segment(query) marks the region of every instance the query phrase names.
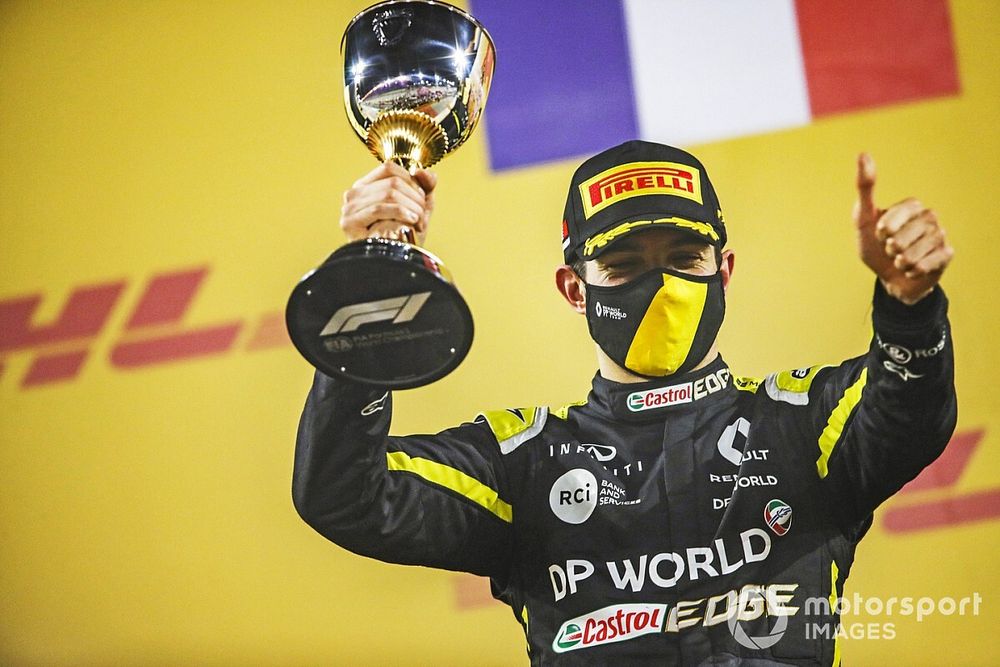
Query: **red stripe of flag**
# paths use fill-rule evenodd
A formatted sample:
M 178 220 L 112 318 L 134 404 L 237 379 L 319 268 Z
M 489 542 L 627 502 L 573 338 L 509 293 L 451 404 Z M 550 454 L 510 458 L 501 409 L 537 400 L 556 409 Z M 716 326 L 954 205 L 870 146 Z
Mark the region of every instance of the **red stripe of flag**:
M 817 117 L 902 102 L 958 94 L 959 84 L 950 14 L 945 0 L 795 0 L 812 116 Z

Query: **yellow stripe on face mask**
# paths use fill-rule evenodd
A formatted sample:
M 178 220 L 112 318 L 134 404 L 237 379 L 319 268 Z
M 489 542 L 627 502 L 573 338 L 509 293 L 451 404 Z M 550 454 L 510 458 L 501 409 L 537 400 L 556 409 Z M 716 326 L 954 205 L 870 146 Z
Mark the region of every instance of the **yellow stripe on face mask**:
M 694 282 L 663 274 L 664 285 L 655 295 L 637 330 L 626 357 L 625 367 L 641 374 L 651 376 L 660 376 L 672 374 L 684 363 L 691 349 L 704 309 L 708 288 L 707 284 Z

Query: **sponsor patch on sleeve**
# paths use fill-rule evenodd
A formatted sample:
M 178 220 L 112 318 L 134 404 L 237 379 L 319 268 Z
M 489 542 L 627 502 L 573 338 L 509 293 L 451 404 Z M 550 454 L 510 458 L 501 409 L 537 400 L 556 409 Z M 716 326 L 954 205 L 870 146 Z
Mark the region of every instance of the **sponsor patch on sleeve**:
M 522 444 L 540 433 L 544 427 L 548 414 L 548 407 L 533 407 L 502 410 L 488 411 L 480 414 L 475 421 L 487 424 L 497 439 L 502 453 L 509 454 Z
M 769 375 L 764 382 L 767 393 L 772 400 L 785 402 L 793 405 L 804 406 L 809 404 L 809 391 L 813 381 L 820 370 L 829 366 L 826 365 L 817 365 L 815 366 L 786 371 Z
M 734 385 L 738 390 L 753 393 L 755 394 L 762 380 L 758 378 L 738 376 L 734 376 L 733 381 Z

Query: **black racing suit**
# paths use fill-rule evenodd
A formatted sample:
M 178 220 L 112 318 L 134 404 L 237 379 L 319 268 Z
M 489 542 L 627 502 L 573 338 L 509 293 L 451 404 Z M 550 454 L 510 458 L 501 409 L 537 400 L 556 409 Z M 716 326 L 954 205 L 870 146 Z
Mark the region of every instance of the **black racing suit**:
M 957 421 L 946 297 L 940 289 L 910 308 L 876 288 L 873 312 L 875 336 L 867 354 L 840 364 L 776 373 L 761 381 L 733 376 L 721 358 L 694 373 L 641 384 L 618 384 L 596 376 L 586 402 L 560 409 L 536 408 L 495 411 L 435 435 L 388 436 L 392 398 L 385 390 L 336 381 L 318 373 L 302 417 L 296 450 L 293 495 L 299 514 L 326 538 L 356 553 L 391 562 L 459 570 L 490 577 L 494 596 L 510 605 L 526 631 L 531 664 L 838 664 L 837 607 L 858 541 L 871 524 L 873 510 L 942 452 Z

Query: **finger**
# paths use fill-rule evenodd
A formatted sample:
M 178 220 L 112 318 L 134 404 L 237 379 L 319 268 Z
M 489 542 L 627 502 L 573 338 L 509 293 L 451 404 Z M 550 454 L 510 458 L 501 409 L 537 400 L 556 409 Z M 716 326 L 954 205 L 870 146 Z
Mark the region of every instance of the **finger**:
M 867 153 L 861 153 L 857 160 L 857 173 L 856 184 L 858 192 L 858 209 L 861 219 L 873 219 L 877 217 L 878 210 L 874 200 L 874 189 L 876 177 L 876 170 L 873 158 Z
M 359 187 L 376 181 L 395 176 L 406 180 L 410 180 L 409 172 L 391 160 L 387 160 L 377 166 L 360 179 L 354 183 L 354 187 Z
M 380 221 L 373 224 L 365 237 L 372 237 L 383 238 L 402 241 L 409 243 L 413 243 L 415 238 L 415 233 L 412 228 L 393 221 Z
M 899 269 L 905 271 L 910 271 L 927 255 L 941 247 L 944 243 L 943 235 L 937 230 L 931 230 L 894 257 L 894 266 Z
M 418 200 L 414 198 L 412 193 L 400 190 L 395 187 L 384 185 L 385 181 L 381 183 L 369 185 L 362 191 L 354 193 L 345 199 L 343 211 L 347 214 L 362 210 L 380 203 L 394 204 L 408 210 L 418 217 L 424 213 L 425 202 L 422 198 Z
M 436 186 L 437 182 L 437 176 L 435 173 L 428 170 L 417 170 L 413 175 L 414 179 L 426 195 L 432 192 Z
M 357 214 L 344 216 L 341 220 L 341 227 L 345 235 L 352 241 L 370 236 L 370 229 L 376 224 L 382 222 L 390 223 L 393 227 L 416 226 L 417 222 L 410 222 L 402 220 L 405 214 L 392 208 L 392 205 L 376 205 Z
M 362 207 L 374 199 L 383 199 L 391 201 L 401 201 L 404 197 L 414 202 L 418 207 L 422 208 L 426 197 L 422 189 L 408 177 L 402 177 L 395 175 L 386 177 L 376 181 L 355 186 L 345 192 L 344 203 L 359 202 Z
M 885 245 L 887 254 L 894 257 L 902 252 L 923 236 L 939 229 L 936 214 L 929 210 L 925 210 L 902 225 L 896 233 L 886 239 Z
M 924 209 L 923 205 L 917 200 L 913 198 L 909 198 L 887 209 L 878 220 L 876 228 L 876 237 L 884 243 L 889 237 L 894 236 L 910 219 L 919 215 Z
M 393 193 L 407 197 L 418 205 L 422 207 L 426 197 L 424 192 L 415 181 L 408 177 L 393 176 L 384 180 L 372 185 L 372 192 L 380 192 Z
M 373 223 L 383 220 L 410 226 L 417 224 L 420 218 L 419 214 L 399 204 L 387 202 L 376 202 L 355 212 L 344 216 L 345 225 L 353 227 L 370 227 Z
M 417 229 L 420 234 L 426 234 L 430 219 L 434 209 L 434 193 L 431 192 L 427 194 L 424 204 L 423 214 L 421 216 L 418 224 Z
M 946 244 L 941 246 L 921 259 L 912 269 L 905 274 L 907 278 L 915 279 L 928 276 L 932 277 L 939 276 L 947 267 L 954 256 L 954 250 L 952 246 Z

